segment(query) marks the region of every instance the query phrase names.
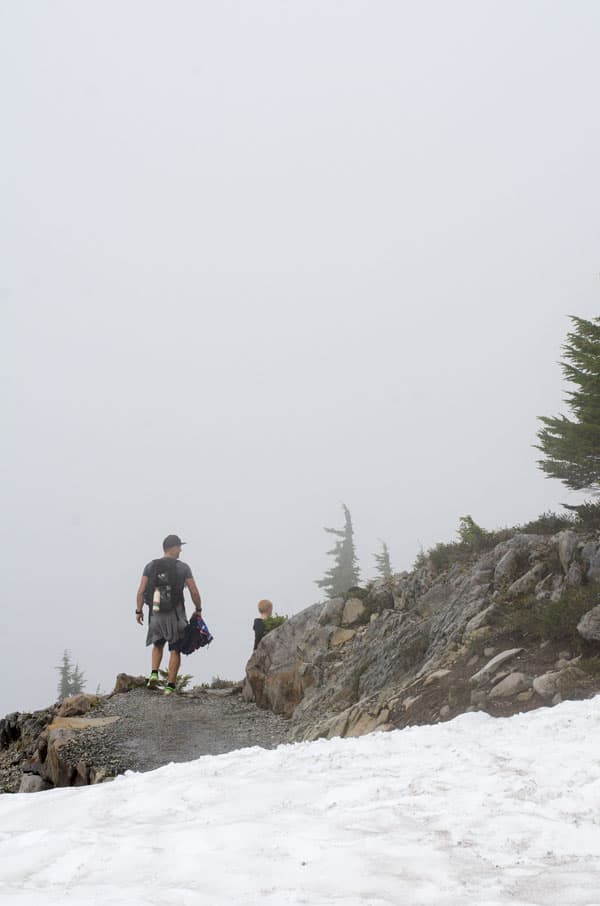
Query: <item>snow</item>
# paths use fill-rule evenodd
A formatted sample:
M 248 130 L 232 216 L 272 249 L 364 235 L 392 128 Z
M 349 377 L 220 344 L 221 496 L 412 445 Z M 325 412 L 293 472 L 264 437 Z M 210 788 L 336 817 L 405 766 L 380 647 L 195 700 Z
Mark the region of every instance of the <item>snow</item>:
M 160 906 L 288 904 L 311 906 L 430 906 L 600 906 L 600 770 L 597 753 L 600 724 L 600 697 L 501 720 L 470 713 L 447 723 L 361 737 L 283 746 L 271 751 L 253 748 L 164 767 L 148 774 L 129 774 L 101 786 L 52 790 L 44 793 L 0 796 L 0 903 L 5 906 L 35 906 L 64 903 L 68 906 Z

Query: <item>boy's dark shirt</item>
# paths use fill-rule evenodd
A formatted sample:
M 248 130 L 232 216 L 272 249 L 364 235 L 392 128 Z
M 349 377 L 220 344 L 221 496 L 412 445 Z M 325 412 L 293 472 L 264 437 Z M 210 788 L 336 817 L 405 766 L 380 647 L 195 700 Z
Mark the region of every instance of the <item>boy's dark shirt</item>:
M 253 627 L 255 638 L 254 647 L 255 651 L 257 647 L 265 632 L 265 625 L 264 620 L 260 618 L 256 618 L 254 621 Z

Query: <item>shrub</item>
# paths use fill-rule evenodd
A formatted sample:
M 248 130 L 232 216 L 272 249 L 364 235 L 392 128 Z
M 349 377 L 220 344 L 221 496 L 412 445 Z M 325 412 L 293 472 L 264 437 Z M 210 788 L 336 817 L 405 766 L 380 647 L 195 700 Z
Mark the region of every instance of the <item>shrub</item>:
M 184 675 L 178 674 L 176 679 L 175 688 L 177 692 L 183 691 L 188 685 L 192 678 L 192 675 Z M 160 678 L 158 683 L 158 687 L 163 688 L 166 684 L 168 680 L 168 671 L 161 669 L 160 668 L 159 673 Z
M 597 604 L 598 588 L 592 585 L 568 590 L 556 601 L 538 602 L 533 595 L 528 595 L 507 604 L 500 621 L 504 629 L 520 632 L 523 636 L 535 640 L 545 640 L 569 643 L 580 649 L 583 641 L 577 630 L 577 625 L 584 614 Z
M 276 614 L 272 616 L 264 619 L 264 630 L 265 634 L 269 632 L 283 624 L 288 618 L 287 616 L 280 616 Z

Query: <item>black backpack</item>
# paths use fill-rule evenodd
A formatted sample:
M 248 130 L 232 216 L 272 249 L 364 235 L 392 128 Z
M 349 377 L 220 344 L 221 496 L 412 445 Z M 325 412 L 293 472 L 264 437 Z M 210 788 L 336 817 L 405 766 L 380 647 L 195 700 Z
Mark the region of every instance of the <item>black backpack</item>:
M 179 603 L 184 604 L 184 582 L 177 568 L 177 560 L 170 557 L 164 557 L 152 561 L 150 573 L 145 592 L 145 602 L 154 610 L 155 590 L 157 594 L 158 610 L 162 613 L 173 611 Z

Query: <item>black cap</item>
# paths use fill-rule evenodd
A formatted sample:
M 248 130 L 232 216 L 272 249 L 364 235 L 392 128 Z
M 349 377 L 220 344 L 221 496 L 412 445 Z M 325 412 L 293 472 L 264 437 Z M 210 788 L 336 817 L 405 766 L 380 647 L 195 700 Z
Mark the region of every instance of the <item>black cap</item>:
M 181 540 L 178 536 L 174 534 L 170 534 L 164 539 L 163 544 L 163 550 L 166 551 L 173 547 L 177 546 L 181 546 L 186 543 Z

